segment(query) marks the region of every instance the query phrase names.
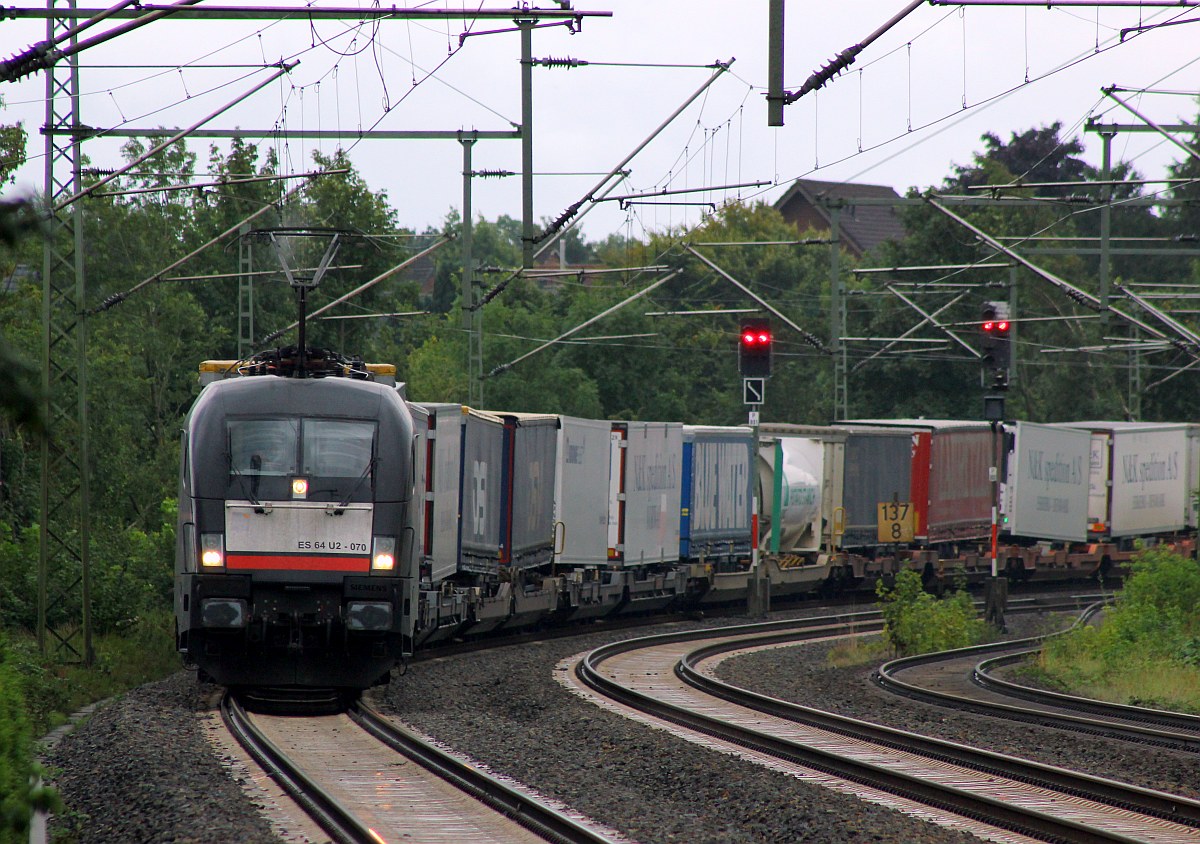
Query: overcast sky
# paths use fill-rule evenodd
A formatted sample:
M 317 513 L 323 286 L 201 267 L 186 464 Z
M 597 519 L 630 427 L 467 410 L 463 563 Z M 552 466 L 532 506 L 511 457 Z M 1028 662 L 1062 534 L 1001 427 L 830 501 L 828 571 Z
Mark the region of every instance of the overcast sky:
M 925 187 L 935 185 L 982 147 L 978 137 L 989 130 L 1007 139 L 1011 132 L 1061 121 L 1069 137 L 1090 114 L 1129 125 L 1140 121 L 1100 92 L 1107 85 L 1175 92 L 1118 95 L 1159 124 L 1195 119 L 1200 75 L 1200 24 L 1168 25 L 1120 39 L 1121 28 L 1200 18 L 1200 11 L 1183 8 L 920 7 L 865 50 L 846 74 L 787 108 L 784 128 L 766 127 L 767 0 L 573 0 L 577 11 L 611 11 L 612 18 L 588 18 L 578 34 L 557 26 L 534 31 L 533 56 L 584 59 L 590 66 L 534 71 L 535 215 L 554 219 L 640 144 L 712 75 L 713 62 L 734 60 L 729 70 L 632 160 L 630 176 L 612 195 L 762 182 L 767 186 L 677 196 L 678 201 L 715 202 L 737 197 L 775 201 L 795 178 Z M 350 21 L 159 22 L 83 53 L 81 119 L 90 126 L 187 126 L 265 79 L 264 62 L 299 58 L 299 68 L 208 124 L 212 127 L 283 131 L 278 138 L 252 138 L 278 147 L 286 172 L 311 170 L 311 150 L 333 151 L 338 142 L 289 139 L 287 130 L 340 128 L 348 134 L 342 143 L 372 189 L 386 190 L 402 225 L 422 230 L 462 205 L 462 149 L 456 141 L 355 141 L 356 129 L 441 130 L 508 130 L 521 121 L 517 33 L 459 35 L 507 27 L 506 21 L 384 22 L 375 27 Z M 868 36 L 906 5 L 904 0 L 851 0 L 793 3 L 786 8 L 786 87 L 797 90 L 812 70 Z M 591 240 L 617 231 L 634 236 L 701 219 L 703 205 L 621 206 L 607 201 L 583 218 L 583 232 Z M 7 107 L 0 122 L 23 121 L 30 134 L 30 162 L 5 194 L 41 190 L 44 77 L 0 85 Z M 1185 154 L 1156 134 L 1119 135 L 1114 152 L 1152 179 Z M 473 198 L 476 215 L 520 217 L 519 179 L 476 179 Z M 474 169 L 520 171 L 520 142 L 490 139 L 474 146 Z M 44 20 L 2 21 L 0 28 L 5 57 L 45 37 Z M 84 147 L 95 166 L 117 167 L 119 143 L 97 139 Z M 1087 133 L 1085 158 L 1099 165 L 1100 140 Z M 372 6 L 368 0 L 321 1 L 313 6 Z M 210 141 L 191 141 L 203 170 Z M 438 0 L 413 6 L 461 9 L 461 4 Z M 17 0 L 15 5 L 40 9 L 43 0 Z

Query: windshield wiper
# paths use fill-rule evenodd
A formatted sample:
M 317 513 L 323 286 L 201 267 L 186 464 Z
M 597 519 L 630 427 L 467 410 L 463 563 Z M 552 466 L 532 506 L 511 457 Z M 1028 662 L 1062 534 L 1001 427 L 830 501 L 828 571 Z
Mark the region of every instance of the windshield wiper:
M 255 475 L 248 490 L 247 488 L 244 475 L 240 472 L 234 464 L 231 455 L 229 458 L 230 470 L 237 480 L 242 491 L 250 502 L 257 507 L 261 507 L 261 503 L 256 496 L 258 476 Z
M 372 457 L 368 462 L 363 472 L 345 498 L 332 510 L 332 515 L 342 515 L 345 508 L 361 487 L 366 478 L 370 476 L 377 462 L 377 458 Z

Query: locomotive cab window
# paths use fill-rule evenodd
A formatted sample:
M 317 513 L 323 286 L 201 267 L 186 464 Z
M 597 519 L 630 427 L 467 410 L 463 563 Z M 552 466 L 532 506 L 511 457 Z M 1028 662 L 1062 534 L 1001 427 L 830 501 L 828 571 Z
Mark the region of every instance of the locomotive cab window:
M 369 471 L 373 454 L 374 424 L 360 421 L 324 420 L 306 419 L 303 424 L 302 436 L 303 446 L 303 473 L 317 477 L 351 477 L 356 479 Z
M 229 434 L 231 473 L 235 475 L 285 477 L 296 473 L 299 436 L 298 420 L 272 419 L 229 421 Z
M 369 420 L 307 419 L 252 419 L 230 420 L 228 424 L 231 492 L 234 497 L 253 501 L 293 499 L 293 479 L 302 479 L 303 499 L 329 502 L 370 501 L 373 482 L 376 425 Z

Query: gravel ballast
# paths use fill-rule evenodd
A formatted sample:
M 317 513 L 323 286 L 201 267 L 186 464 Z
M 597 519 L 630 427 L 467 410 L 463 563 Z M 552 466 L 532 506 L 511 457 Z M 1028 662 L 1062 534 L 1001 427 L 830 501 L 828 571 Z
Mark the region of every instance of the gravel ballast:
M 637 631 L 586 635 L 416 662 L 373 699 L 379 708 L 487 766 L 638 841 L 737 844 L 753 842 L 963 842 L 977 839 L 702 748 L 605 710 L 569 691 L 553 677 L 559 661 L 612 640 L 647 634 Z M 104 705 L 45 755 L 70 812 L 52 822 L 52 831 L 70 830 L 79 842 L 279 842 L 240 783 L 245 774 L 215 750 L 204 734 L 206 721 L 216 717 L 213 686 L 197 686 L 194 675 L 182 672 Z M 718 671 L 724 679 L 789 700 L 1196 798 L 1197 760 L 1193 755 L 1153 750 L 956 713 L 889 695 L 868 682 L 871 667 L 829 668 L 824 644 L 764 651 L 724 663 Z M 710 628 L 731 621 L 680 622 L 669 629 Z M 1019 634 L 1038 623 L 1015 616 L 1009 621 Z M 815 608 L 787 615 L 821 615 L 829 611 Z

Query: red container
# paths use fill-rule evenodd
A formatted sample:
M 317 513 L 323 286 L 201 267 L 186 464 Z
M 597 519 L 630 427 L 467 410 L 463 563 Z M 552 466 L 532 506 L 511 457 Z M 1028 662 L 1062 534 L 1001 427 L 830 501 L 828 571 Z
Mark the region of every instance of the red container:
M 914 420 L 857 420 L 841 423 L 848 426 L 903 429 L 911 436 L 911 468 L 909 498 L 915 509 L 915 541 L 932 544 L 989 537 L 991 527 L 993 495 L 990 470 L 994 464 L 994 439 L 989 423 L 967 421 L 918 419 Z

